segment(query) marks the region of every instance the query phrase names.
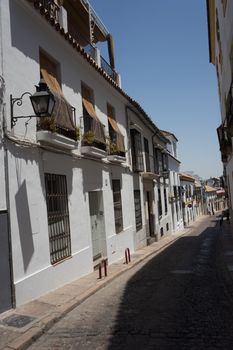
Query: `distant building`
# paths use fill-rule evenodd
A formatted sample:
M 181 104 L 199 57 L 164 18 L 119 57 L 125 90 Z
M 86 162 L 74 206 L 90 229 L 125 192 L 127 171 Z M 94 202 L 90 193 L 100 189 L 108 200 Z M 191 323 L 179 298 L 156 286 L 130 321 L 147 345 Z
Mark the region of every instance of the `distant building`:
M 183 173 L 182 173 L 178 176 L 180 176 L 180 181 L 182 197 L 182 205 L 183 221 L 185 226 L 187 226 L 196 219 L 196 211 L 195 209 L 196 201 L 194 196 L 195 192 L 195 178 L 187 174 Z
M 181 189 L 179 173 L 180 171 L 180 162 L 178 158 L 177 152 L 177 148 L 178 140 L 174 134 L 168 131 L 162 131 L 164 135 L 171 142 L 167 144 L 168 156 L 168 165 L 169 187 L 169 207 L 171 212 L 170 214 L 172 226 L 172 231 L 175 232 L 180 230 L 184 228 L 181 200 Z

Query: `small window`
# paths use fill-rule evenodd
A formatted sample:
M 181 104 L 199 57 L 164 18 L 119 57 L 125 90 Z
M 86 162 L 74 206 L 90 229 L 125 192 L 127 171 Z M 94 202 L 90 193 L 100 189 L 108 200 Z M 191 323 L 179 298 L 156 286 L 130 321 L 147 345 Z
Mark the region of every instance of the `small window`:
M 76 140 L 78 139 L 77 132 L 76 123 L 74 109 L 69 103 L 66 99 L 63 93 L 59 77 L 60 77 L 60 64 L 53 59 L 51 57 L 40 50 L 39 54 L 40 68 L 40 75 L 46 83 L 49 89 L 53 95 L 55 102 L 52 114 L 52 118 L 39 118 L 37 122 L 37 126 L 38 130 L 46 130 L 58 133 L 66 137 Z
M 177 222 L 179 221 L 179 212 L 178 203 L 176 202 L 175 204 L 176 208 Z
M 163 171 L 163 159 L 161 150 L 157 148 L 155 148 L 155 158 L 154 163 L 155 169 L 155 173 L 159 174 L 160 173 Z
M 161 194 L 161 190 L 162 189 L 158 188 L 158 215 L 161 216 L 162 216 L 162 207 Z
M 117 155 L 125 157 L 125 152 L 124 137 L 121 132 L 117 123 L 115 113 L 115 108 L 108 103 L 107 104 L 107 112 L 108 120 L 109 140 L 109 154 L 113 155 Z
M 104 150 L 106 149 L 106 144 L 105 133 L 103 124 L 99 120 L 94 107 L 94 102 L 93 91 L 84 84 L 82 82 L 81 89 L 82 95 L 83 117 L 84 129 L 84 133 L 82 137 L 82 145 L 91 145 Z
M 50 248 L 50 255 L 51 263 L 54 264 L 62 260 L 63 260 L 71 255 L 71 249 L 70 226 L 69 220 L 68 201 L 67 190 L 66 175 L 61 175 L 45 173 L 45 181 L 46 199 L 48 219 L 49 240 Z
M 166 153 L 162 153 L 162 167 L 163 171 L 168 171 L 168 155 Z
M 145 158 L 146 172 L 150 172 L 150 163 L 149 148 L 149 143 L 147 139 L 145 137 L 144 139 L 144 148 Z
M 165 211 L 165 215 L 166 215 L 168 211 L 167 200 L 167 191 L 165 187 L 164 190 L 164 197 Z
M 51 58 L 46 54 L 40 50 L 39 54 L 40 66 L 40 75 L 45 81 L 50 89 L 55 92 L 59 94 L 59 95 L 62 94 L 61 86 L 59 76 L 60 65 L 53 59 Z
M 166 230 L 169 231 L 169 223 L 167 223 L 166 226 Z
M 164 231 L 162 226 L 160 229 L 160 233 L 161 237 L 164 235 Z
M 117 233 L 121 232 L 123 229 L 123 221 L 122 210 L 121 191 L 121 187 L 120 180 L 112 180 L 113 199 L 114 205 L 115 226 L 116 233 Z
M 140 172 L 144 171 L 143 157 L 142 148 L 141 134 L 137 130 L 133 129 L 130 130 L 131 138 L 131 144 L 132 160 L 133 170 L 136 172 Z
M 139 231 L 142 227 L 142 218 L 141 205 L 140 190 L 134 190 L 134 197 L 135 213 L 136 227 L 136 231 Z

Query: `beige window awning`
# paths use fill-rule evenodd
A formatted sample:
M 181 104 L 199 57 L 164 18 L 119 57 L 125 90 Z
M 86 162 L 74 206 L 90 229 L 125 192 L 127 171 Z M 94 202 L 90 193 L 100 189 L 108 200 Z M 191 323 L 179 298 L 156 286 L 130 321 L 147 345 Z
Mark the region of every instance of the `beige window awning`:
M 84 112 L 84 119 L 86 114 L 87 115 L 93 120 L 90 124 L 90 131 L 92 131 L 94 135 L 96 143 L 97 142 L 103 143 L 105 144 L 106 142 L 104 130 L 103 126 L 98 117 L 95 111 L 93 104 L 91 100 L 91 91 L 83 85 L 82 86 L 82 100 Z
M 116 143 L 117 149 L 121 152 L 125 153 L 124 138 L 124 137 L 121 132 L 118 126 L 118 124 L 115 118 L 115 113 L 114 109 L 111 105 L 107 104 L 107 111 L 109 124 L 110 124 L 112 128 L 116 135 Z
M 66 130 L 75 130 L 75 124 L 73 118 L 73 113 L 71 105 L 67 101 L 63 93 L 60 85 L 57 78 L 57 69 L 56 64 L 51 61 L 44 53 L 40 52 L 40 70 L 42 78 L 44 79 L 50 90 L 54 96 L 55 100 L 55 104 L 52 116 L 56 126 Z M 42 125 L 44 120 L 41 120 Z

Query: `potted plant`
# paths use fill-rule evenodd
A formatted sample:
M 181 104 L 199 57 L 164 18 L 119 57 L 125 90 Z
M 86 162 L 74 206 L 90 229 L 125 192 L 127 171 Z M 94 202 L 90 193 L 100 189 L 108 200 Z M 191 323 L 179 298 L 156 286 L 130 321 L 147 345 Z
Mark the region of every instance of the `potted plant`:
M 82 138 L 83 144 L 90 145 L 92 145 L 93 144 L 95 140 L 95 136 L 93 132 L 90 130 L 84 133 Z

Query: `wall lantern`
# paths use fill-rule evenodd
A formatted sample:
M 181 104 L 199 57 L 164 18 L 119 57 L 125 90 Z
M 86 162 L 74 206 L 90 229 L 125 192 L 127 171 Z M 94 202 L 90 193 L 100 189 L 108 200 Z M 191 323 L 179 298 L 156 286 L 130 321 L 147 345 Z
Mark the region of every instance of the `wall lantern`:
M 39 83 L 36 87 L 36 91 L 33 95 L 29 92 L 26 92 L 22 94 L 20 98 L 13 98 L 11 94 L 10 96 L 11 112 L 11 129 L 15 126 L 18 119 L 27 118 L 30 120 L 31 118 L 36 117 L 40 118 L 43 117 L 50 117 L 52 114 L 55 104 L 55 99 L 53 95 L 50 91 L 47 85 L 43 79 L 41 79 Z M 23 103 L 23 99 L 25 95 L 29 95 L 31 102 L 35 115 L 23 116 L 14 116 L 14 106 L 15 102 L 20 107 Z

